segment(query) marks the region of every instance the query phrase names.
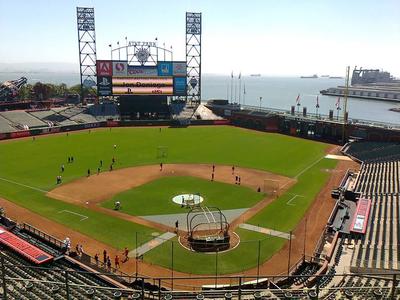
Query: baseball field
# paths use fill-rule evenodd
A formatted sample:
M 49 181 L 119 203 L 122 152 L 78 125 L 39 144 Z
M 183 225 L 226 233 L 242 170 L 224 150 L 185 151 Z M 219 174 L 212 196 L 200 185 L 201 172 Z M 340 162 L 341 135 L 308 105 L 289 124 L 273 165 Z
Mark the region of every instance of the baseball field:
M 330 177 L 337 161 L 324 158 L 332 145 L 276 134 L 258 132 L 227 126 L 204 126 L 183 128 L 119 128 L 90 130 L 0 142 L 0 197 L 47 219 L 88 237 L 87 243 L 93 240 L 118 250 L 128 247 L 133 255 L 138 251 L 147 267 L 154 265 L 184 273 L 201 274 L 223 274 L 243 272 L 266 261 L 277 253 L 288 241 L 287 234 L 296 228 Z M 179 242 L 179 236 L 173 235 L 175 221 L 187 215 L 188 208 L 173 203 L 172 198 L 180 194 L 200 194 L 204 199 L 202 205 L 218 207 L 229 216 L 231 230 L 240 240 L 236 247 L 226 252 L 215 254 L 195 253 L 183 247 Z M 114 207 L 116 201 L 121 202 L 121 209 L 117 211 Z M 56 184 L 56 176 L 61 176 L 62 184 Z M 178 232 L 182 235 L 185 229 L 183 225 Z M 213 164 L 215 179 L 211 181 Z M 235 184 L 238 175 L 242 184 Z M 24 216 L 19 216 L 18 221 L 24 222 Z

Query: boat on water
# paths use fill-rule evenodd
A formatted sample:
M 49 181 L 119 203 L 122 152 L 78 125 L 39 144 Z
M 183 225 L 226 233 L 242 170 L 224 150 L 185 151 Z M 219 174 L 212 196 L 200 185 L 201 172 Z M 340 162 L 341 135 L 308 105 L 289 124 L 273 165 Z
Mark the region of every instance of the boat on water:
M 315 74 L 311 76 L 301 76 L 300 78 L 306 79 L 307 78 L 318 78 L 317 74 Z
M 383 101 L 400 102 L 400 81 L 391 76 L 389 72 L 383 71 L 376 69 L 364 69 L 355 67 L 352 74 L 351 85 L 348 89 L 348 97 L 358 98 Z M 342 86 L 336 86 L 338 87 L 333 87 L 320 91 L 321 95 L 326 95 L 343 97 L 345 95 L 346 87 Z M 342 79 L 342 77 L 329 77 L 333 79 Z
M 330 75 L 322 75 L 319 77 L 330 77 Z
M 344 79 L 344 77 L 340 76 L 329 76 L 329 79 Z
M 261 74 L 250 74 L 251 77 L 261 77 Z

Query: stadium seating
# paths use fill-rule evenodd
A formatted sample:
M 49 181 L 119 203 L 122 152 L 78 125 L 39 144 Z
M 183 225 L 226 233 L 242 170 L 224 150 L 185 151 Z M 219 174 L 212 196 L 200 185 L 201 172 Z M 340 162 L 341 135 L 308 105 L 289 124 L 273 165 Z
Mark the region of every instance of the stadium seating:
M 400 200 L 399 191 L 400 169 L 399 161 L 394 161 L 367 163 L 363 164 L 357 179 L 356 188 L 364 197 L 371 199 L 371 208 L 368 226 L 364 236 L 356 240 L 355 253 L 352 260 L 352 267 L 357 268 L 397 270 L 399 266 L 400 255 L 398 248 L 400 238 L 399 233 L 399 204 Z
M 366 142 L 361 141 L 357 142 L 352 142 L 346 145 L 341 151 L 363 162 L 386 161 L 392 159 L 400 159 L 400 143 L 380 142 Z
M 5 119 L 9 121 L 13 126 L 18 128 L 19 129 L 29 129 L 42 127 L 46 127 L 48 125 L 47 124 L 38 118 L 24 111 L 20 110 L 16 110 L 14 111 L 10 111 L 0 112 L 0 115 Z
M 10 125 L 13 123 L 9 121 L 0 115 L 0 133 L 13 132 L 17 130 L 17 129 Z

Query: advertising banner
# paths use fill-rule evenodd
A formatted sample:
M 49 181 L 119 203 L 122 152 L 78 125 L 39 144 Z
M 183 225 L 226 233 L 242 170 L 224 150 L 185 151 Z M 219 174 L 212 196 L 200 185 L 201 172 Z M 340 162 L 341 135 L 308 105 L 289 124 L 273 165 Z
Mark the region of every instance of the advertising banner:
M 129 77 L 113 77 L 112 80 L 112 84 L 113 86 L 138 87 L 157 87 L 172 86 L 173 84 L 173 78 L 171 77 L 156 77 L 152 78 L 146 77 L 139 77 L 135 78 Z
M 158 75 L 158 71 L 156 66 L 128 66 L 127 70 L 127 74 L 128 76 L 137 77 L 142 77 L 140 76 L 149 77 L 157 77 Z
M 112 67 L 112 63 L 111 61 L 97 60 L 96 64 L 97 76 L 112 76 L 112 71 L 113 73 Z
M 182 96 L 186 95 L 187 89 L 186 77 L 174 77 L 174 95 L 181 96 Z
M 186 62 L 173 62 L 173 76 L 185 76 L 187 75 L 186 68 Z
M 172 86 L 154 87 L 142 87 L 132 86 L 134 87 L 114 86 L 111 92 L 115 95 L 173 95 L 173 86 L 171 85 Z
M 112 81 L 111 76 L 98 76 L 97 81 L 98 95 L 101 96 L 111 96 L 112 94 Z
M 157 69 L 158 67 L 158 75 L 161 76 L 172 76 L 173 74 L 173 69 L 172 62 L 158 62 Z
M 113 76 L 127 76 L 127 62 L 125 61 L 113 61 Z

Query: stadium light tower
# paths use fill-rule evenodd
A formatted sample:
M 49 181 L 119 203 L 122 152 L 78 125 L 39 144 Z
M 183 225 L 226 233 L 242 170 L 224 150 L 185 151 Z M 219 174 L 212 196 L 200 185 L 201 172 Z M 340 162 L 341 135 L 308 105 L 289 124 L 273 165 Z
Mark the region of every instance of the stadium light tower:
M 201 13 L 186 12 L 186 54 L 187 76 L 187 95 L 193 103 L 200 104 L 201 98 L 201 36 L 202 26 L 201 17 L 202 17 Z
M 79 54 L 80 72 L 81 94 L 81 101 L 83 101 L 83 87 L 96 87 L 97 78 L 96 77 L 96 48 L 95 25 L 95 21 L 94 8 L 81 7 L 77 7 L 77 28 L 78 34 Z

